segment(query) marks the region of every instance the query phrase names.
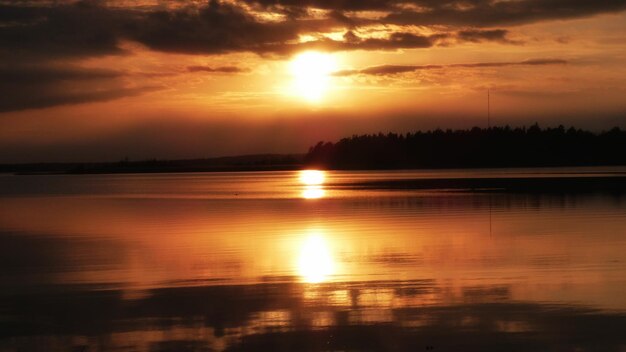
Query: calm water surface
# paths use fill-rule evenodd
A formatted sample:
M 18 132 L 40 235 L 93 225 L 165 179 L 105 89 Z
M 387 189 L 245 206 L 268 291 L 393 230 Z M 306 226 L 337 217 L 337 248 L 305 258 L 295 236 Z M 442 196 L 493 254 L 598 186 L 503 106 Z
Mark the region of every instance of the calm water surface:
M 150 351 L 295 350 L 572 351 L 626 351 L 626 195 L 611 193 L 524 193 L 363 188 L 368 182 L 449 178 L 611 177 L 626 172 L 625 168 L 581 168 L 573 169 L 450 171 L 340 172 L 311 173 L 283 172 L 57 176 L 0 176 L 0 351 Z

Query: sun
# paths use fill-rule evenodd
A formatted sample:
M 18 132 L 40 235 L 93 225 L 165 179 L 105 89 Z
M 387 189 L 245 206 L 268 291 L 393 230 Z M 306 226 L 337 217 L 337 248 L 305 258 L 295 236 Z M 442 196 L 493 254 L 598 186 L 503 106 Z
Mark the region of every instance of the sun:
M 298 55 L 290 62 L 290 70 L 293 77 L 293 93 L 310 102 L 318 102 L 322 99 L 329 88 L 331 83 L 332 73 L 337 70 L 337 63 L 333 55 L 314 51 L 308 51 Z

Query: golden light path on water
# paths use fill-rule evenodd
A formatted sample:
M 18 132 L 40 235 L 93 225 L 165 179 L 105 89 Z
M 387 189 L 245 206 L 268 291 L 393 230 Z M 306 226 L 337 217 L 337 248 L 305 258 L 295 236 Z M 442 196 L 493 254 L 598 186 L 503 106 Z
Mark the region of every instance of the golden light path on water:
M 305 236 L 300 245 L 297 266 L 297 271 L 303 282 L 310 283 L 319 283 L 328 281 L 329 277 L 336 274 L 337 265 L 332 255 L 327 237 L 319 230 L 311 230 Z M 306 199 L 316 199 L 323 198 L 325 194 L 323 186 L 326 179 L 326 175 L 325 171 L 319 170 L 302 170 L 299 174 L 299 181 L 303 186 L 302 197 Z

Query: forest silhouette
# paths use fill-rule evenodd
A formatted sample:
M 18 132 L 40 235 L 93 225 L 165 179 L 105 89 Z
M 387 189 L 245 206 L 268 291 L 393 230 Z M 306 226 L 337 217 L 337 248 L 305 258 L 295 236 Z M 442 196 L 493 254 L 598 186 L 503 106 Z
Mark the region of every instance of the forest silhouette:
M 529 127 L 510 128 L 510 126 L 485 128 L 476 127 L 465 130 L 440 129 L 402 134 L 398 133 L 354 135 L 336 142 L 320 142 L 310 148 L 304 159 L 306 166 L 334 169 L 387 169 L 410 168 L 453 168 L 563 166 L 622 165 L 626 165 L 626 132 L 617 127 L 600 133 L 595 133 L 572 127 L 541 128 L 537 123 Z

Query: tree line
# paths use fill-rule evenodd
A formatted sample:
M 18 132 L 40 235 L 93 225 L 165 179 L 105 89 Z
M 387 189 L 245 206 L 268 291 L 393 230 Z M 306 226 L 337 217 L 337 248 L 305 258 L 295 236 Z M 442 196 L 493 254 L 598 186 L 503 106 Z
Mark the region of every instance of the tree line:
M 397 133 L 354 135 L 336 142 L 320 142 L 310 148 L 304 159 L 304 163 L 310 167 L 321 167 L 339 169 L 386 169 L 409 168 L 506 167 L 563 166 L 626 165 L 626 132 L 617 127 L 599 133 L 595 133 L 572 127 L 541 128 L 537 123 L 529 127 L 513 128 L 509 126 L 500 127 L 463 129 L 459 130 L 440 129 L 402 134 Z

